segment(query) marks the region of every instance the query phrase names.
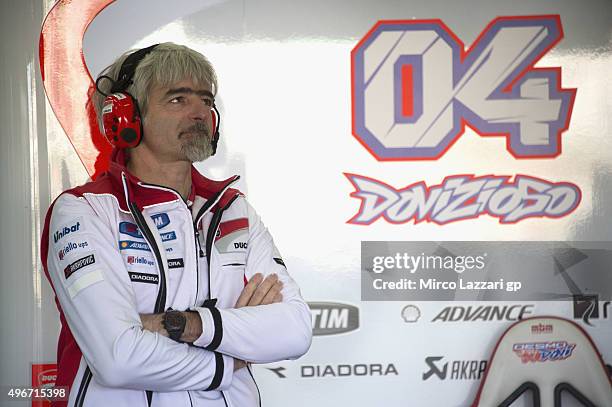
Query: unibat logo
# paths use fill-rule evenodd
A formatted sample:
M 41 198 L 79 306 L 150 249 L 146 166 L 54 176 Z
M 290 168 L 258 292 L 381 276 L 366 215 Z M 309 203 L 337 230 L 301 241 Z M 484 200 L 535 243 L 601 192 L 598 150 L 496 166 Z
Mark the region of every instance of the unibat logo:
M 515 158 L 551 158 L 561 154 L 561 134 L 568 128 L 576 90 L 561 87 L 561 68 L 533 68 L 534 64 L 564 37 L 559 16 L 548 16 L 500 17 L 491 22 L 467 51 L 459 38 L 440 20 L 380 21 L 373 27 L 352 51 L 352 93 L 353 135 L 379 160 L 409 160 L 438 159 L 456 142 L 468 125 L 481 135 L 498 135 L 507 137 L 507 149 Z

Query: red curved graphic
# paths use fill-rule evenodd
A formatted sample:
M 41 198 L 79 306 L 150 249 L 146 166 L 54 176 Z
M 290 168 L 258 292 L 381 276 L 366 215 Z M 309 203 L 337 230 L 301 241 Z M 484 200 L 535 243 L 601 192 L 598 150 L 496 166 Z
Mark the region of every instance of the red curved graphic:
M 94 90 L 94 83 L 86 66 L 82 50 L 83 37 L 87 28 L 96 15 L 116 0 L 88 0 L 84 1 L 58 0 L 46 17 L 42 27 L 39 44 L 40 66 L 44 88 L 52 109 L 89 175 L 94 178 L 107 169 L 112 148 L 99 131 L 93 106 L 89 101 L 89 96 Z

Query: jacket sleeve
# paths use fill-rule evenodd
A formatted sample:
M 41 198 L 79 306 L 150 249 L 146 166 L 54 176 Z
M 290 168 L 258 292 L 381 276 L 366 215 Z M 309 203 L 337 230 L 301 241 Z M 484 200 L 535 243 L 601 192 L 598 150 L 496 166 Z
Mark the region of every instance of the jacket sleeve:
M 49 239 L 46 266 L 52 284 L 68 325 L 96 381 L 105 386 L 158 391 L 201 390 L 223 390 L 229 387 L 233 373 L 233 358 L 224 355 L 173 341 L 161 335 L 143 329 L 137 307 L 134 291 L 118 247 L 118 239 L 108 227 L 108 222 L 114 222 L 98 215 L 85 199 L 64 193 L 55 203 L 50 214 L 49 233 L 42 239 Z
M 311 313 L 308 306 L 303 299 L 298 286 L 288 273 L 285 264 L 274 244 L 272 237 L 254 210 L 244 199 L 241 203 L 247 206 L 249 225 L 249 235 L 245 275 L 248 280 L 256 273 L 261 273 L 264 277 L 275 272 L 283 283 L 282 295 L 283 301 L 275 304 L 243 307 L 238 309 L 196 308 L 202 317 L 203 327 L 203 334 L 194 344 L 253 363 L 267 363 L 290 359 L 296 359 L 306 353 L 311 345 L 312 337 Z

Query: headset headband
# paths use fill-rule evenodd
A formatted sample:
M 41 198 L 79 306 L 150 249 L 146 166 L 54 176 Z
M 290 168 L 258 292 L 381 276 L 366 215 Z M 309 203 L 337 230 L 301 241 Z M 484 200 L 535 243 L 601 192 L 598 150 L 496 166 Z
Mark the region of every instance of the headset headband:
M 123 92 L 133 83 L 132 80 L 138 65 L 144 57 L 156 48 L 160 44 L 155 44 L 134 52 L 126 58 L 121 67 L 116 82 L 115 80 L 111 89 L 111 93 Z

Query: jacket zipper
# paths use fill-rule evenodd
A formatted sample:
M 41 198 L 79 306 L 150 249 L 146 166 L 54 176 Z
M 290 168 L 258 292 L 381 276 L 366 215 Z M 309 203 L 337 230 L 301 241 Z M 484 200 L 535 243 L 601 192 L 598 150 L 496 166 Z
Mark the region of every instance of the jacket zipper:
M 156 258 L 160 273 L 159 284 L 159 290 L 154 309 L 154 314 L 165 312 L 166 293 L 166 289 L 165 266 L 159 250 L 160 250 L 151 232 L 146 223 L 142 214 L 137 207 L 132 201 L 129 205 L 131 212 L 137 225 L 148 243 Z M 146 395 L 148 407 L 151 407 L 153 392 L 149 390 L 146 390 Z
M 155 256 L 160 267 L 160 287 L 156 301 L 154 313 L 158 313 L 165 312 L 166 290 L 165 270 L 159 250 L 151 232 L 147 226 L 142 214 L 132 201 L 129 206 L 133 216 Z M 207 201 L 199 211 L 194 222 L 193 221 L 196 255 L 196 296 L 195 298 L 196 304 L 199 291 L 199 254 L 200 250 L 199 243 L 199 233 L 197 229 L 197 225 L 206 211 L 212 207 L 227 189 L 232 184 L 241 177 L 235 176 L 226 185 L 214 198 Z M 221 213 L 234 202 L 238 195 L 236 195 L 229 203 L 219 210 L 219 215 L 216 221 L 214 216 L 210 226 L 208 235 L 210 236 L 211 227 L 215 221 L 213 238 L 216 233 Z M 211 296 L 210 273 L 210 251 L 212 246 L 209 247 L 209 237 L 206 243 L 208 270 L 209 299 Z M 152 397 L 152 391 L 146 391 L 148 406 L 151 407 Z M 221 392 L 226 406 L 228 405 L 224 394 Z M 151 186 L 160 187 L 162 186 L 153 184 L 147 184 Z M 191 396 L 188 390 L 188 395 L 191 403 Z M 179 195 L 178 192 L 170 188 L 173 191 Z
M 138 227 L 139 227 L 148 243 L 156 258 L 160 274 L 158 295 L 155 304 L 154 313 L 160 313 L 165 311 L 166 293 L 166 279 L 165 266 L 162 259 L 159 247 L 157 245 L 152 233 L 148 227 L 141 212 L 138 209 L 133 201 L 130 205 L 130 209 Z
M 195 260 L 196 266 L 196 292 L 194 300 L 194 306 L 198 306 L 197 305 L 199 290 L 199 267 L 200 251 L 199 236 L 199 232 L 195 223 L 193 223 L 194 236 L 195 240 L 195 250 L 196 262 Z

